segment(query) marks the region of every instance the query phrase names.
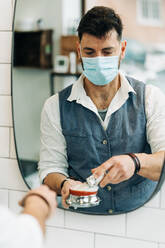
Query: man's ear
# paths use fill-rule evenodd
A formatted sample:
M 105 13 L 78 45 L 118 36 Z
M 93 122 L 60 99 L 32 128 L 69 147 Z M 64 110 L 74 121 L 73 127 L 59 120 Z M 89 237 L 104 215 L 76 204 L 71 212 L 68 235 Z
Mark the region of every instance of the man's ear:
M 124 59 L 125 56 L 127 43 L 125 39 L 124 41 L 121 42 L 121 60 Z
M 80 43 L 78 40 L 76 43 L 76 46 L 79 62 L 81 58 Z

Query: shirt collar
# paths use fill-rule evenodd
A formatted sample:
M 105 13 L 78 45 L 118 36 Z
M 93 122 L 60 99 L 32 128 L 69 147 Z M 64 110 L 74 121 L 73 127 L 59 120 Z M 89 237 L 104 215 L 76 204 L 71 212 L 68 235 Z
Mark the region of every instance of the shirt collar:
M 82 74 L 77 81 L 73 84 L 72 89 L 70 95 L 67 100 L 70 101 L 78 101 L 78 102 L 86 97 L 87 97 L 85 90 L 83 84 L 84 86 L 84 80 L 85 76 Z M 121 71 L 119 72 L 121 84 L 120 90 L 125 96 L 127 93 L 127 96 L 129 92 L 136 94 L 135 90 L 133 88 L 128 81 L 124 74 Z
M 84 85 L 84 79 L 85 77 L 82 73 L 81 75 L 75 83 L 73 84 L 71 92 L 67 100 L 69 101 L 80 100 L 83 96 L 87 96 L 83 85 Z
M 130 84 L 128 80 L 124 74 L 124 72 L 123 74 L 120 70 L 119 75 L 120 75 L 121 87 L 120 87 L 122 92 L 124 92 L 128 94 L 130 92 L 134 93 L 135 94 L 136 94 L 135 90 L 133 88 Z

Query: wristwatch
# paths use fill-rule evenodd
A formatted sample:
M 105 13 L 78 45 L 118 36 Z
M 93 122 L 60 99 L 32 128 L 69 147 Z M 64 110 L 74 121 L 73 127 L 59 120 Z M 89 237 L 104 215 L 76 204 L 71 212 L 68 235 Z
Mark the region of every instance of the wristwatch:
M 62 188 L 65 182 L 70 180 L 69 176 L 68 178 L 64 179 L 61 184 L 60 187 L 62 191 Z
M 139 171 L 141 167 L 140 161 L 137 156 L 133 153 L 127 153 L 127 155 L 131 157 L 134 163 L 135 167 L 134 175 L 135 173 L 136 175 Z

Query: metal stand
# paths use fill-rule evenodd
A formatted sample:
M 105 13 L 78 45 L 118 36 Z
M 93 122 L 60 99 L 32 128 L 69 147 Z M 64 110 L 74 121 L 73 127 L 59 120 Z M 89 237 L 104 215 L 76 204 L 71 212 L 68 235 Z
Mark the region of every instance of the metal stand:
M 64 77 L 73 76 L 71 77 L 75 76 L 78 80 L 78 77 L 82 74 L 78 73 L 73 74 L 71 73 L 65 73 L 51 72 L 50 75 L 50 95 L 52 96 L 54 93 L 54 91 L 55 77 L 59 76 L 57 77 Z

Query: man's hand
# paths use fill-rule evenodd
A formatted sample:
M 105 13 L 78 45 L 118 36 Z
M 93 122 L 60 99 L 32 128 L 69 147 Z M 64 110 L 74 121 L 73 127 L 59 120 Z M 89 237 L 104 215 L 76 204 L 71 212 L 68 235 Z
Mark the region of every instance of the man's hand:
M 38 206 L 41 205 L 41 201 L 42 202 L 42 206 L 45 206 L 45 209 L 47 209 L 45 216 L 45 218 L 51 215 L 55 210 L 57 206 L 56 197 L 56 193 L 48 188 L 48 186 L 44 185 L 42 185 L 36 189 L 30 190 L 25 196 L 19 203 L 19 205 L 26 208 L 26 206 L 30 204 L 31 205 L 37 205 L 38 203 L 37 210 L 38 211 L 40 211 L 40 209 L 38 209 Z
M 46 185 L 41 185 L 39 188 L 35 189 L 29 191 L 25 196 L 19 203 L 20 206 L 24 207 L 23 214 L 27 214 L 31 215 L 36 218 L 40 225 L 43 231 L 44 234 L 45 232 L 45 224 L 46 220 L 55 210 L 57 206 L 56 197 L 56 193 L 48 188 Z
M 61 192 L 62 200 L 62 204 L 64 208 L 69 208 L 68 203 L 67 205 L 66 200 L 69 196 L 69 189 L 73 186 L 79 184 L 83 184 L 81 183 L 83 182 L 77 181 L 71 179 L 67 181 L 66 181 L 63 186 Z
M 105 175 L 102 180 L 100 184 L 101 187 L 105 187 L 106 185 L 110 183 L 113 184 L 117 184 L 126 180 L 127 180 L 133 176 L 135 170 L 135 166 L 133 160 L 127 155 L 118 155 L 120 156 L 116 156 L 112 157 L 98 167 L 94 169 L 92 169 L 92 173 L 94 173 L 95 174 L 97 178 L 103 174 Z

